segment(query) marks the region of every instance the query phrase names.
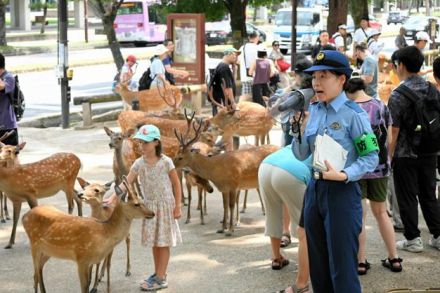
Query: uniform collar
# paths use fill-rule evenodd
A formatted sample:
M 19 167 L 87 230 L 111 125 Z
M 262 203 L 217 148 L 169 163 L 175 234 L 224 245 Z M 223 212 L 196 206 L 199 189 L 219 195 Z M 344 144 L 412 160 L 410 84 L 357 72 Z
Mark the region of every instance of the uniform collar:
M 336 113 L 337 113 L 342 106 L 348 99 L 344 91 L 341 91 L 341 93 L 326 107 L 332 107 Z M 325 104 L 321 102 L 319 103 L 321 107 L 325 107 Z

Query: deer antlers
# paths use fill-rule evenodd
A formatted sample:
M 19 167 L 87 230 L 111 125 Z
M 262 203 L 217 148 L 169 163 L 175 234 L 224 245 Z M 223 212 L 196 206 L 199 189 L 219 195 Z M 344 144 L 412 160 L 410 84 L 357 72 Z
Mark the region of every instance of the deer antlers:
M 226 83 L 224 79 L 221 80 L 221 85 L 224 97 L 225 103 L 226 101 L 226 106 L 222 103 L 217 102 L 213 97 L 213 86 L 207 88 L 209 88 L 208 93 L 208 97 L 212 104 L 213 104 L 221 109 L 222 109 L 226 108 L 229 112 L 233 112 L 235 110 L 232 108 L 232 104 L 229 101 L 228 97 L 228 93 L 226 91 Z
M 164 92 L 164 94 L 161 93 L 161 87 L 158 83 L 157 88 L 157 90 L 159 95 L 164 101 L 167 105 L 174 109 L 177 109 L 178 105 L 177 98 L 176 100 L 175 95 L 176 91 L 171 87 L 170 86 L 171 95 L 174 101 L 174 102 L 172 105 L 167 99 L 167 92 L 166 85 L 165 81 L 161 78 L 162 80 Z
M 195 112 L 192 113 L 190 117 L 188 117 L 186 110 L 187 109 L 184 109 L 184 113 L 188 126 L 186 133 L 183 136 L 180 132 L 179 134 L 176 129 L 174 129 L 174 133 L 179 142 L 181 147 L 184 149 L 198 140 L 201 134 L 202 129 L 203 125 L 203 121 L 202 119 L 196 128 L 195 123 L 192 123 L 194 119 L 195 113 Z M 190 132 L 191 126 L 195 132 L 195 136 L 191 139 L 187 140 Z

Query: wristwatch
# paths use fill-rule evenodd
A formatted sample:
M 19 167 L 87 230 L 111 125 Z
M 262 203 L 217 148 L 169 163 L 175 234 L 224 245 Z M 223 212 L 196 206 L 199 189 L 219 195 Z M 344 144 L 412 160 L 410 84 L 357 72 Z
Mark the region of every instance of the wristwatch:
M 314 171 L 313 174 L 314 179 L 317 180 L 323 180 L 323 173 L 318 171 Z

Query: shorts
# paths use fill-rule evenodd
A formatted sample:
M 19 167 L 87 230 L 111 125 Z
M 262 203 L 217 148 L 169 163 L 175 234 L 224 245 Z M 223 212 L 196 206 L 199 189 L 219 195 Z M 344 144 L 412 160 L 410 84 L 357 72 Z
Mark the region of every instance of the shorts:
M 252 101 L 261 105 L 266 108 L 266 104 L 263 98 L 263 96 L 268 97 L 271 95 L 271 91 L 268 84 L 267 83 L 265 84 L 256 84 L 252 85 Z
M 382 177 L 384 178 L 366 179 L 362 179 L 358 181 L 358 182 L 360 186 L 362 195 L 362 199 L 366 198 L 372 201 L 378 202 L 382 202 L 386 201 L 387 195 L 388 177 Z
M 242 95 L 252 94 L 252 82 L 253 84 L 252 80 L 247 80 L 249 81 L 242 81 L 241 85 L 242 87 Z

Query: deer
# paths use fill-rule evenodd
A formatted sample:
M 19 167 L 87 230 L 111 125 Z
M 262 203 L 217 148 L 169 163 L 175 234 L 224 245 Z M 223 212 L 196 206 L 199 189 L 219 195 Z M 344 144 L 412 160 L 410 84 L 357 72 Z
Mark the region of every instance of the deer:
M 51 206 L 39 206 L 32 209 L 25 214 L 22 220 L 24 228 L 30 240 L 34 271 L 34 289 L 37 293 L 39 288 L 41 293 L 46 292 L 43 276 L 43 269 L 46 262 L 52 257 L 74 261 L 77 265 L 79 279 L 82 293 L 88 293 L 91 280 L 91 272 L 93 265 L 98 264 L 112 252 L 115 246 L 127 237 L 133 219 L 154 218 L 154 213 L 146 207 L 132 191 L 129 185 L 124 179 L 124 185 L 127 192 L 123 192 L 117 185 L 114 189 L 120 200 L 114 208 L 113 212 L 107 221 L 101 221 L 91 218 L 86 218 L 68 215 Z M 110 259 L 107 263 L 107 271 L 110 272 L 111 262 Z M 128 202 L 124 201 L 127 193 Z M 110 292 L 109 286 L 106 291 Z
M 4 152 L 3 156 L 5 157 L 5 162 L 2 164 L 6 167 L 10 167 L 19 162 L 17 156 L 20 149 L 18 149 L 13 146 L 8 146 L 3 143 L 2 142 L 15 132 L 13 130 L 11 131 L 6 133 L 0 137 L 0 152 Z M 0 222 L 2 223 L 6 223 L 6 220 L 10 220 L 7 205 L 7 197 L 0 189 Z
M 116 92 L 120 95 L 124 103 L 131 106 L 134 100 L 139 100 L 139 110 L 146 112 L 156 111 L 160 111 L 169 107 L 175 111 L 179 108 L 182 101 L 182 95 L 181 91 L 178 87 L 174 86 L 166 86 L 164 87 L 160 86 L 146 90 L 136 91 L 130 91 L 127 85 L 119 84 L 116 88 Z
M 75 155 L 71 153 L 57 153 L 53 155 L 36 162 L 27 164 L 19 164 L 9 168 L 2 166 L 1 162 L 6 162 L 2 154 L 0 157 L 0 188 L 13 203 L 13 227 L 8 245 L 4 248 L 11 249 L 15 241 L 16 230 L 21 209 L 22 202 L 26 201 L 32 210 L 38 205 L 38 199 L 52 196 L 61 190 L 65 192 L 68 203 L 68 211 L 70 215 L 73 211 L 75 200 L 78 210 L 78 216 L 82 216 L 82 205 L 74 189 L 75 181 L 81 165 L 80 159 Z
M 188 204 L 187 217 L 185 223 L 190 223 L 191 216 L 191 212 L 190 212 L 192 196 L 191 190 L 193 186 L 197 186 L 198 196 L 198 201 L 197 210 L 200 210 L 201 225 L 205 225 L 204 217 L 207 213 L 206 197 L 207 193 L 212 193 L 214 190 L 212 186 L 209 181 L 201 177 L 191 170 L 184 169 L 183 171 L 186 185 L 188 194 Z
M 111 207 L 102 205 L 104 196 L 106 192 L 110 190 L 111 182 L 104 185 L 94 183 L 90 183 L 78 176 L 77 180 L 81 187 L 83 188 L 83 192 L 78 193 L 78 197 L 84 202 L 88 204 L 91 208 L 92 214 L 90 216 L 100 221 L 107 221 L 110 217 L 113 211 Z M 95 279 L 92 290 L 89 291 L 92 293 L 97 293 L 97 287 L 104 275 L 104 271 L 107 266 L 107 262 L 111 260 L 112 253 L 107 257 L 102 264 L 102 269 L 99 274 L 100 263 L 96 264 Z M 131 244 L 130 234 L 128 234 L 125 240 L 126 241 L 127 259 L 126 272 L 125 276 L 131 276 L 130 253 L 130 242 Z M 107 271 L 107 287 L 110 288 L 110 273 L 111 272 Z
M 201 154 L 198 150 L 190 147 L 199 139 L 201 131 L 201 125 L 196 128 L 193 124 L 195 134 L 192 138 L 188 136 L 188 132 L 184 135 L 175 131 L 175 135 L 178 139 L 180 144 L 179 154 L 173 159 L 176 168 L 183 167 L 189 167 L 195 172 L 213 183 L 222 194 L 224 211 L 222 227 L 217 233 L 225 233 L 226 236 L 231 236 L 234 231 L 234 222 L 233 218 L 236 201 L 237 193 L 239 189 L 252 189 L 258 187 L 258 168 L 262 160 L 268 155 L 279 149 L 279 146 L 269 145 L 259 146 L 250 150 L 239 150 L 227 152 L 214 156 L 208 157 Z M 229 227 L 227 230 L 228 207 L 229 209 Z

